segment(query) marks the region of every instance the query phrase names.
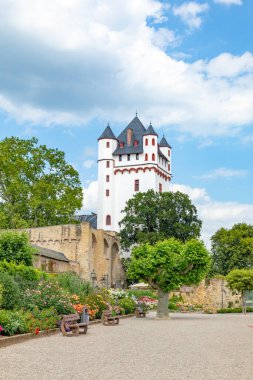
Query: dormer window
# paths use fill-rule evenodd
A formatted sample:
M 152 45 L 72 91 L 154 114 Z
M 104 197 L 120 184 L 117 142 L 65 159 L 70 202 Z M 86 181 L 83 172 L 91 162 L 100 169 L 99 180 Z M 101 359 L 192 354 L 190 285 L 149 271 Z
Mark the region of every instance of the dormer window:
M 127 131 L 127 144 L 129 147 L 132 143 L 133 131 L 130 127 Z
M 120 142 L 119 146 L 120 148 L 124 148 L 124 142 Z
M 136 140 L 134 140 L 134 147 L 137 147 L 138 145 L 138 141 Z

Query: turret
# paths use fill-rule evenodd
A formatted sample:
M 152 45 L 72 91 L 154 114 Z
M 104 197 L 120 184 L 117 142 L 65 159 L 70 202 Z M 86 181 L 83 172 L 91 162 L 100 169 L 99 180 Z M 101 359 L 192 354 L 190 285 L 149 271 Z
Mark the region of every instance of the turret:
M 160 150 L 164 156 L 168 159 L 168 172 L 171 172 L 171 153 L 172 149 L 170 145 L 168 143 L 164 135 L 159 144 L 159 146 Z
M 150 122 L 150 124 L 146 131 L 143 135 L 143 141 L 144 157 L 144 161 L 147 162 L 157 162 L 157 150 L 158 152 L 157 145 L 157 140 L 158 136 L 153 127 Z

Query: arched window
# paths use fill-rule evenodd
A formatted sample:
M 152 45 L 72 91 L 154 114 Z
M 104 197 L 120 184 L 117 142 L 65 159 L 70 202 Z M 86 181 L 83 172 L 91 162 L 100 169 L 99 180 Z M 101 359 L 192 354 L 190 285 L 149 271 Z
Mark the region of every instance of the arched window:
M 168 156 L 170 156 L 170 149 L 168 149 Z
M 145 161 L 148 161 L 148 154 L 146 152 L 145 157 Z
M 170 163 L 168 166 L 168 170 L 170 173 Z
M 106 224 L 107 226 L 111 225 L 111 217 L 112 216 L 108 215 L 106 217 Z
M 155 138 L 152 138 L 152 145 L 155 146 Z
M 152 157 L 152 161 L 155 161 L 155 154 L 153 152 Z
M 148 139 L 146 137 L 145 142 L 145 146 L 148 146 Z

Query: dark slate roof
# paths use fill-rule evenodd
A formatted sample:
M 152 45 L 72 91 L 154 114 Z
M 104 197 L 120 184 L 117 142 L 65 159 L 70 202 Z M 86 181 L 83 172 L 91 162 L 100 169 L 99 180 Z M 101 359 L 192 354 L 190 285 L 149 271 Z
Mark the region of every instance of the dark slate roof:
M 109 125 L 109 123 L 106 128 L 102 134 L 98 139 L 98 140 L 103 139 L 112 139 L 116 140 L 116 138 Z
M 43 256 L 45 257 L 54 259 L 60 261 L 69 262 L 69 261 L 65 255 L 63 253 L 49 249 L 40 247 L 36 245 L 31 245 L 38 251 L 34 253 L 36 254 L 35 255 Z
M 151 122 L 148 128 L 144 134 L 145 135 L 153 135 L 158 136 L 158 135 L 155 131 L 152 125 L 151 126 Z
M 113 155 L 129 154 L 134 153 L 142 153 L 143 151 L 143 136 L 146 131 L 145 127 L 143 125 L 137 116 L 129 123 L 129 124 L 121 133 L 118 137 L 118 145 L 116 149 L 113 153 Z M 132 145 L 127 146 L 127 131 L 128 129 L 132 129 L 133 133 L 131 144 Z M 138 146 L 134 148 L 133 144 L 136 139 L 138 142 Z M 122 148 L 119 147 L 120 142 L 124 142 L 124 147 Z
M 166 147 L 171 148 L 171 147 L 168 143 L 165 137 L 163 135 L 163 137 L 160 143 L 159 144 L 160 147 Z
M 90 215 L 76 215 L 75 218 L 77 220 L 81 223 L 82 222 L 88 222 L 92 228 L 97 229 L 97 214 L 93 213 Z

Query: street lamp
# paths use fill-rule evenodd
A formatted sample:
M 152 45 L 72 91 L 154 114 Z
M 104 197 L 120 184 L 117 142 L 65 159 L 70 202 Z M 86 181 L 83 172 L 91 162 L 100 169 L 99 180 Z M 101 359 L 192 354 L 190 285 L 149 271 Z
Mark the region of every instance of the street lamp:
M 93 287 L 94 287 L 94 283 L 97 277 L 96 274 L 95 270 L 93 268 L 93 270 L 90 275 L 91 277 Z

